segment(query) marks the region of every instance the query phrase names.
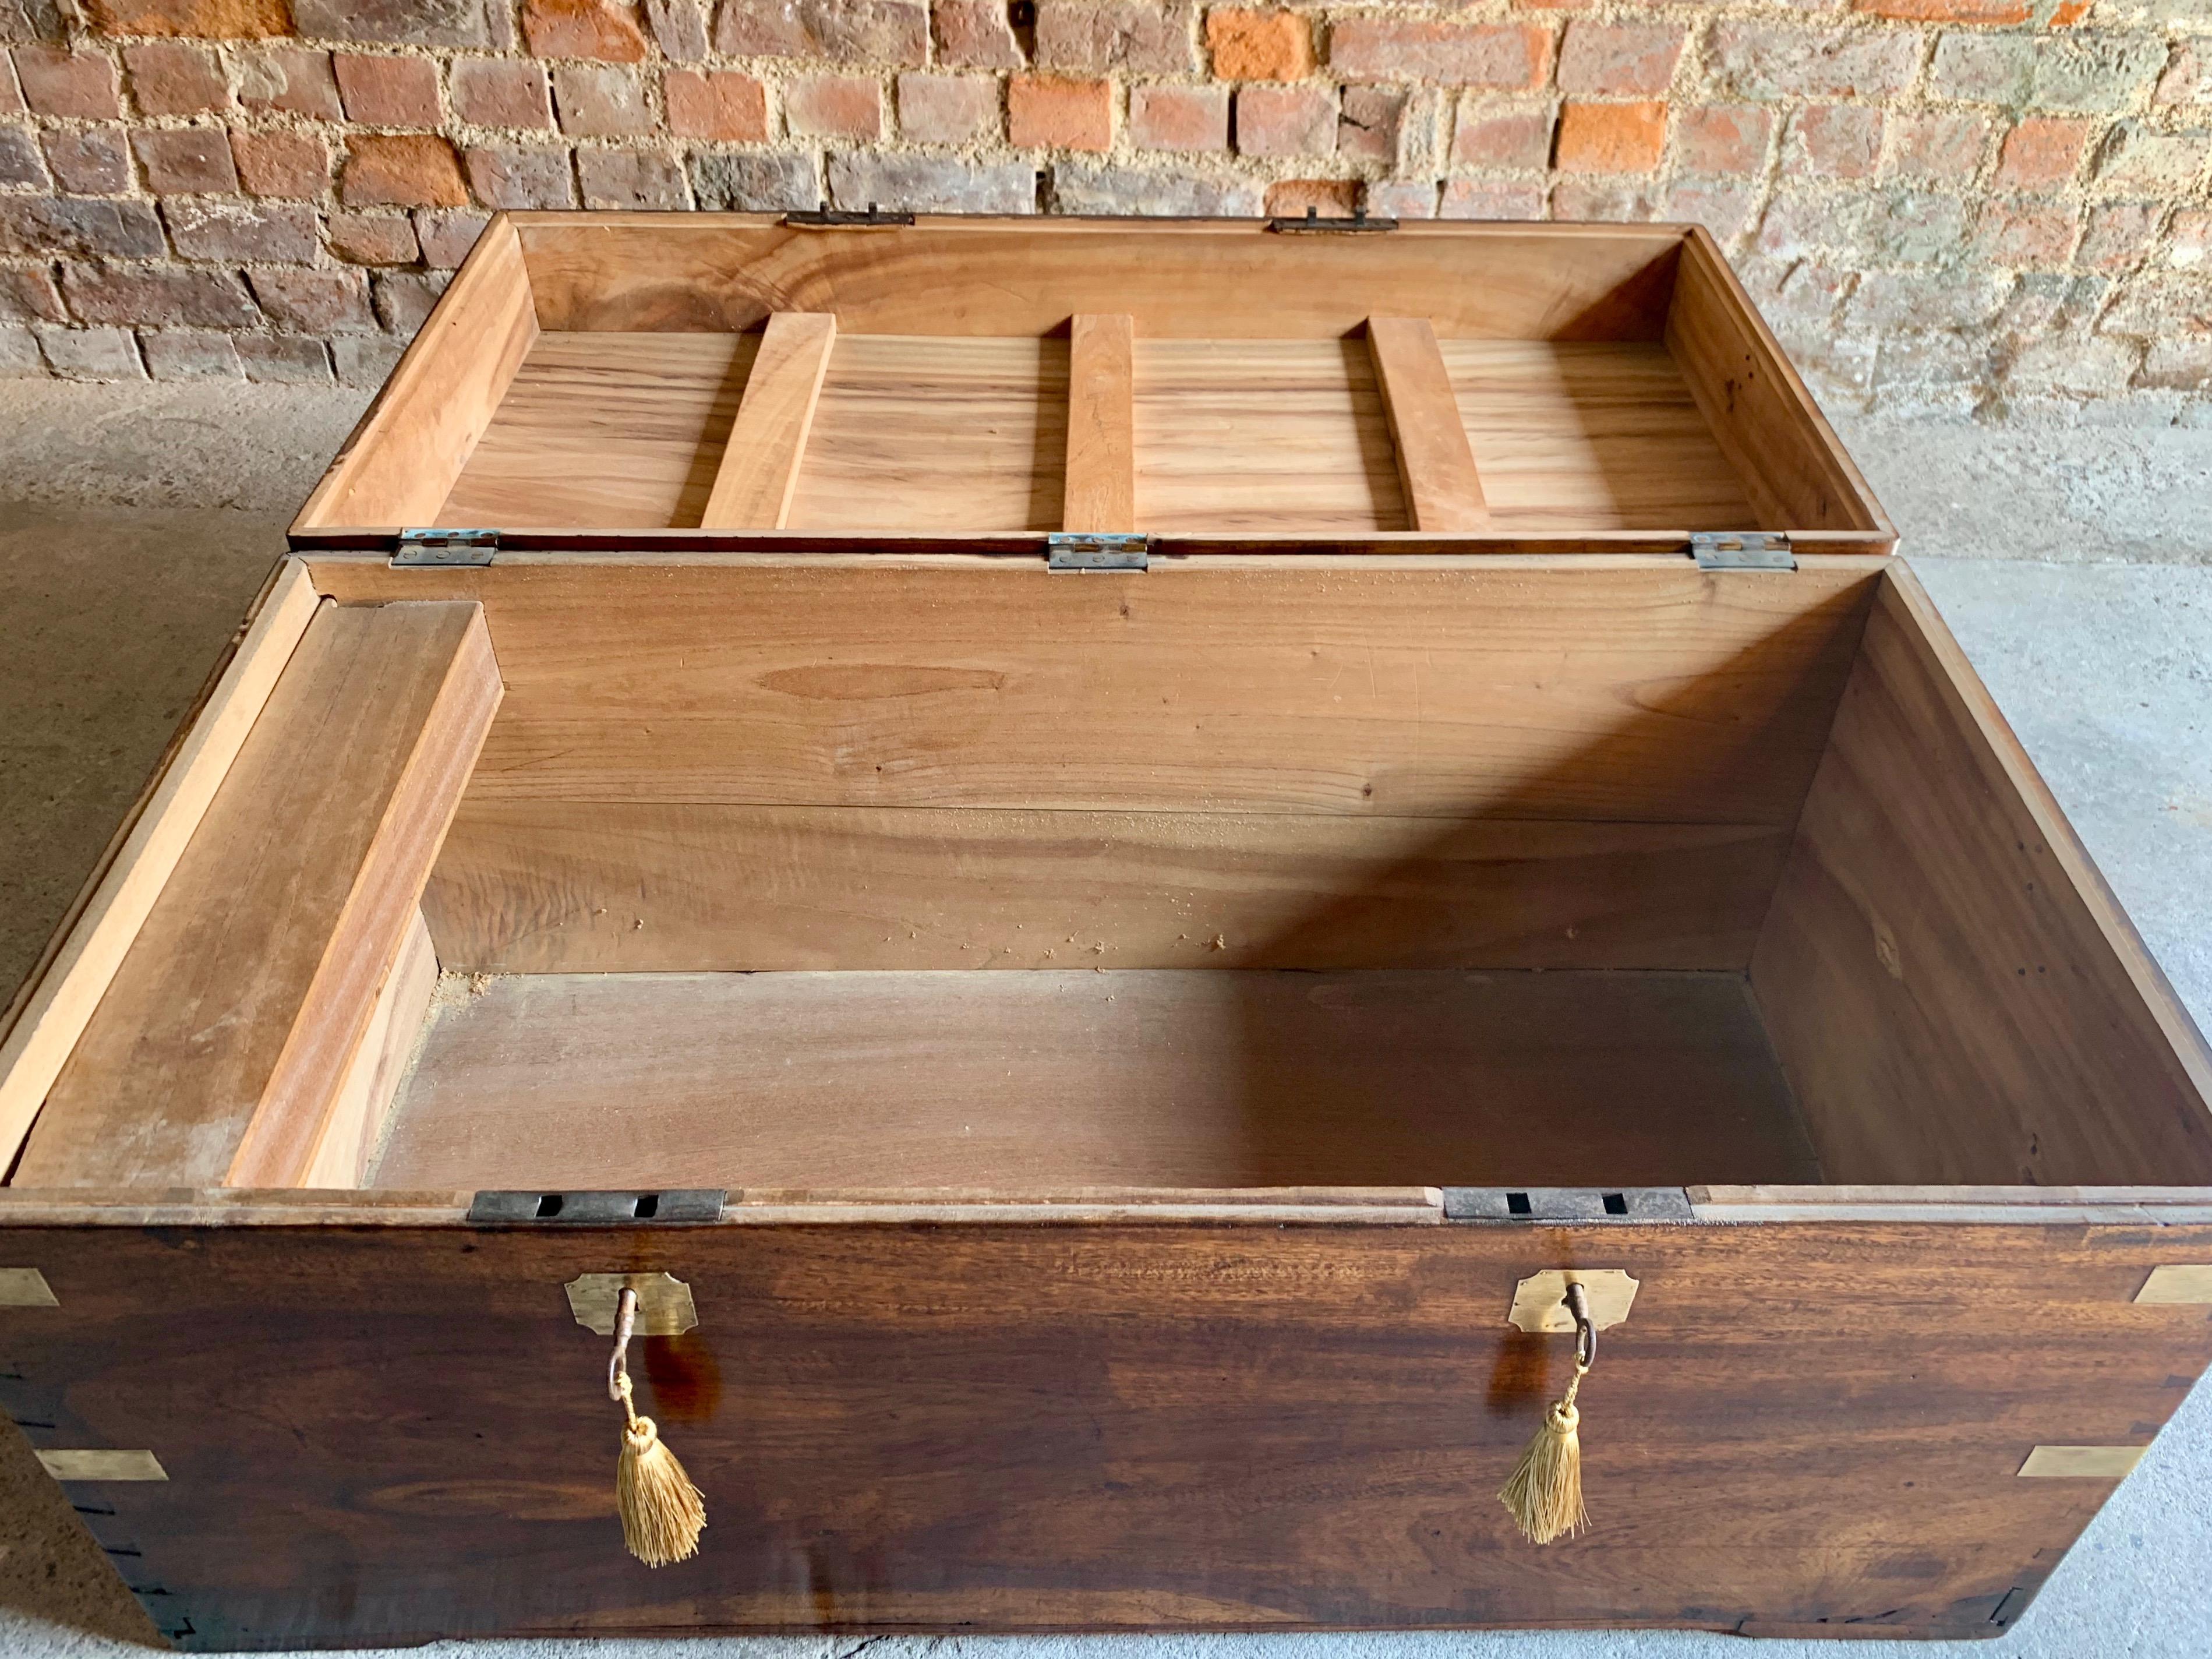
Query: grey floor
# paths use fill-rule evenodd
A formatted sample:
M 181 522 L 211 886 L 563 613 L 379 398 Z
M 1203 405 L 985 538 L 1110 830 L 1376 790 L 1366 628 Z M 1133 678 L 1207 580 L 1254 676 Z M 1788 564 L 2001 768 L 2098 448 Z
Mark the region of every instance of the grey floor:
M 1842 422 L 1844 435 L 1902 528 L 1912 561 L 2199 1022 L 2212 1020 L 2212 428 L 2170 425 L 2141 407 L 1982 427 L 1961 420 Z M 0 988 L 21 978 L 137 791 L 222 641 L 281 548 L 283 526 L 359 413 L 360 393 L 230 386 L 123 387 L 0 381 Z M 2212 1654 L 2212 1389 L 2198 1389 L 2009 1635 L 1976 1651 L 2008 1656 Z M 137 1651 L 151 1632 L 12 1430 L 0 1431 L 0 1655 L 89 1656 Z M 1668 1633 L 1023 1639 L 873 1639 L 877 1659 L 913 1659 L 926 1646 L 975 1659 L 1441 1659 L 1441 1656 L 1692 1656 L 1747 1653 L 1739 1640 Z M 470 1659 L 678 1659 L 696 1650 L 753 1659 L 839 1659 L 864 1644 L 797 1638 L 676 1643 L 538 1641 L 468 1644 Z M 1776 1642 L 1760 1655 L 1833 1657 L 1835 1645 Z

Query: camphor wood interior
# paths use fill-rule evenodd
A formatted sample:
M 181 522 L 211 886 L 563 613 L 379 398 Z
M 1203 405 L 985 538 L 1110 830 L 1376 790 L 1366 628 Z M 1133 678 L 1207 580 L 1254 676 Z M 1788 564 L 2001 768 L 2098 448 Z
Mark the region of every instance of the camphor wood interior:
M 1908 573 L 1887 561 L 1890 529 L 1703 235 L 1668 229 L 1410 227 L 1385 243 L 1238 228 L 929 223 L 893 232 L 798 231 L 757 219 L 532 216 L 496 222 L 295 528 L 297 548 L 198 726 L 166 775 L 9 1034 L 0 1125 L 21 1141 L 15 1188 L 726 1188 L 752 1191 L 2142 1183 L 2212 1181 L 2204 1050 Z M 1149 573 L 1047 572 L 1043 531 L 1155 532 Z M 503 532 L 488 568 L 392 568 L 396 528 L 465 523 Z M 1692 530 L 1784 531 L 1795 573 L 1705 573 L 1682 555 Z

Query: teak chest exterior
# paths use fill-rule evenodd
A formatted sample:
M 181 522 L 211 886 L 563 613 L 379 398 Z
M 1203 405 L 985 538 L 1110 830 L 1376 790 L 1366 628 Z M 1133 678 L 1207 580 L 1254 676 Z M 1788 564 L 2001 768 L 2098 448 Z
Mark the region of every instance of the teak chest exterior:
M 1286 226 L 526 214 L 496 218 L 296 523 L 283 561 L 0 1038 L 0 1397 L 167 1636 L 187 1648 L 339 1647 L 489 1633 L 1234 1629 L 1596 1625 L 1957 1638 L 2003 1632 L 2212 1358 L 2212 1068 L 2203 1044 L 1908 569 L 1887 521 L 1705 234 L 1671 227 Z M 605 1310 L 623 1284 L 647 1298 L 631 1369 L 709 1512 L 696 1558 L 649 1570 L 622 1550 Z M 1495 1495 L 1571 1367 L 1566 1285 L 1601 1303 L 1598 1358 L 1580 1394 L 1588 1532 L 1531 1546 Z

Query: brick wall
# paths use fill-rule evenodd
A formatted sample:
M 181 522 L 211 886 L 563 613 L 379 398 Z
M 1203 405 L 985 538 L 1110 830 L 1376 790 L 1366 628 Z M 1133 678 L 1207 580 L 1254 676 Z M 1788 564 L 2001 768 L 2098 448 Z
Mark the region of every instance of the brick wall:
M 2212 388 L 2212 0 L 1459 0 L 1458 3 L 1203 4 L 1184 0 L 0 0 L 0 373 L 368 383 L 381 378 L 492 207 L 738 208 L 880 204 L 953 211 L 1251 215 L 1318 208 L 1413 216 L 1698 219 L 1713 228 L 1817 385 L 1845 402 L 1974 403 L 2153 390 L 2194 407 Z

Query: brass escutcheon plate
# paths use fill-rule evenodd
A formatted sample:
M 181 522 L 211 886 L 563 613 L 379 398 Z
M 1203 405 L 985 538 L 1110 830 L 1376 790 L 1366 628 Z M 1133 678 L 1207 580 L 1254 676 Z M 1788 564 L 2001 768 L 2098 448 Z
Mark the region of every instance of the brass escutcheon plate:
M 639 1337 L 679 1335 L 694 1328 L 700 1323 L 690 1286 L 664 1272 L 583 1274 L 564 1286 L 575 1322 L 603 1337 L 614 1334 L 617 1297 L 624 1286 L 635 1290 L 639 1302 L 633 1331 Z
M 1600 1332 L 1626 1321 L 1640 1284 L 1621 1269 L 1572 1269 L 1543 1271 L 1519 1281 L 1506 1321 L 1526 1333 L 1542 1334 L 1571 1334 L 1576 1324 L 1565 1300 L 1567 1285 L 1573 1282 L 1583 1285 L 1592 1326 Z

